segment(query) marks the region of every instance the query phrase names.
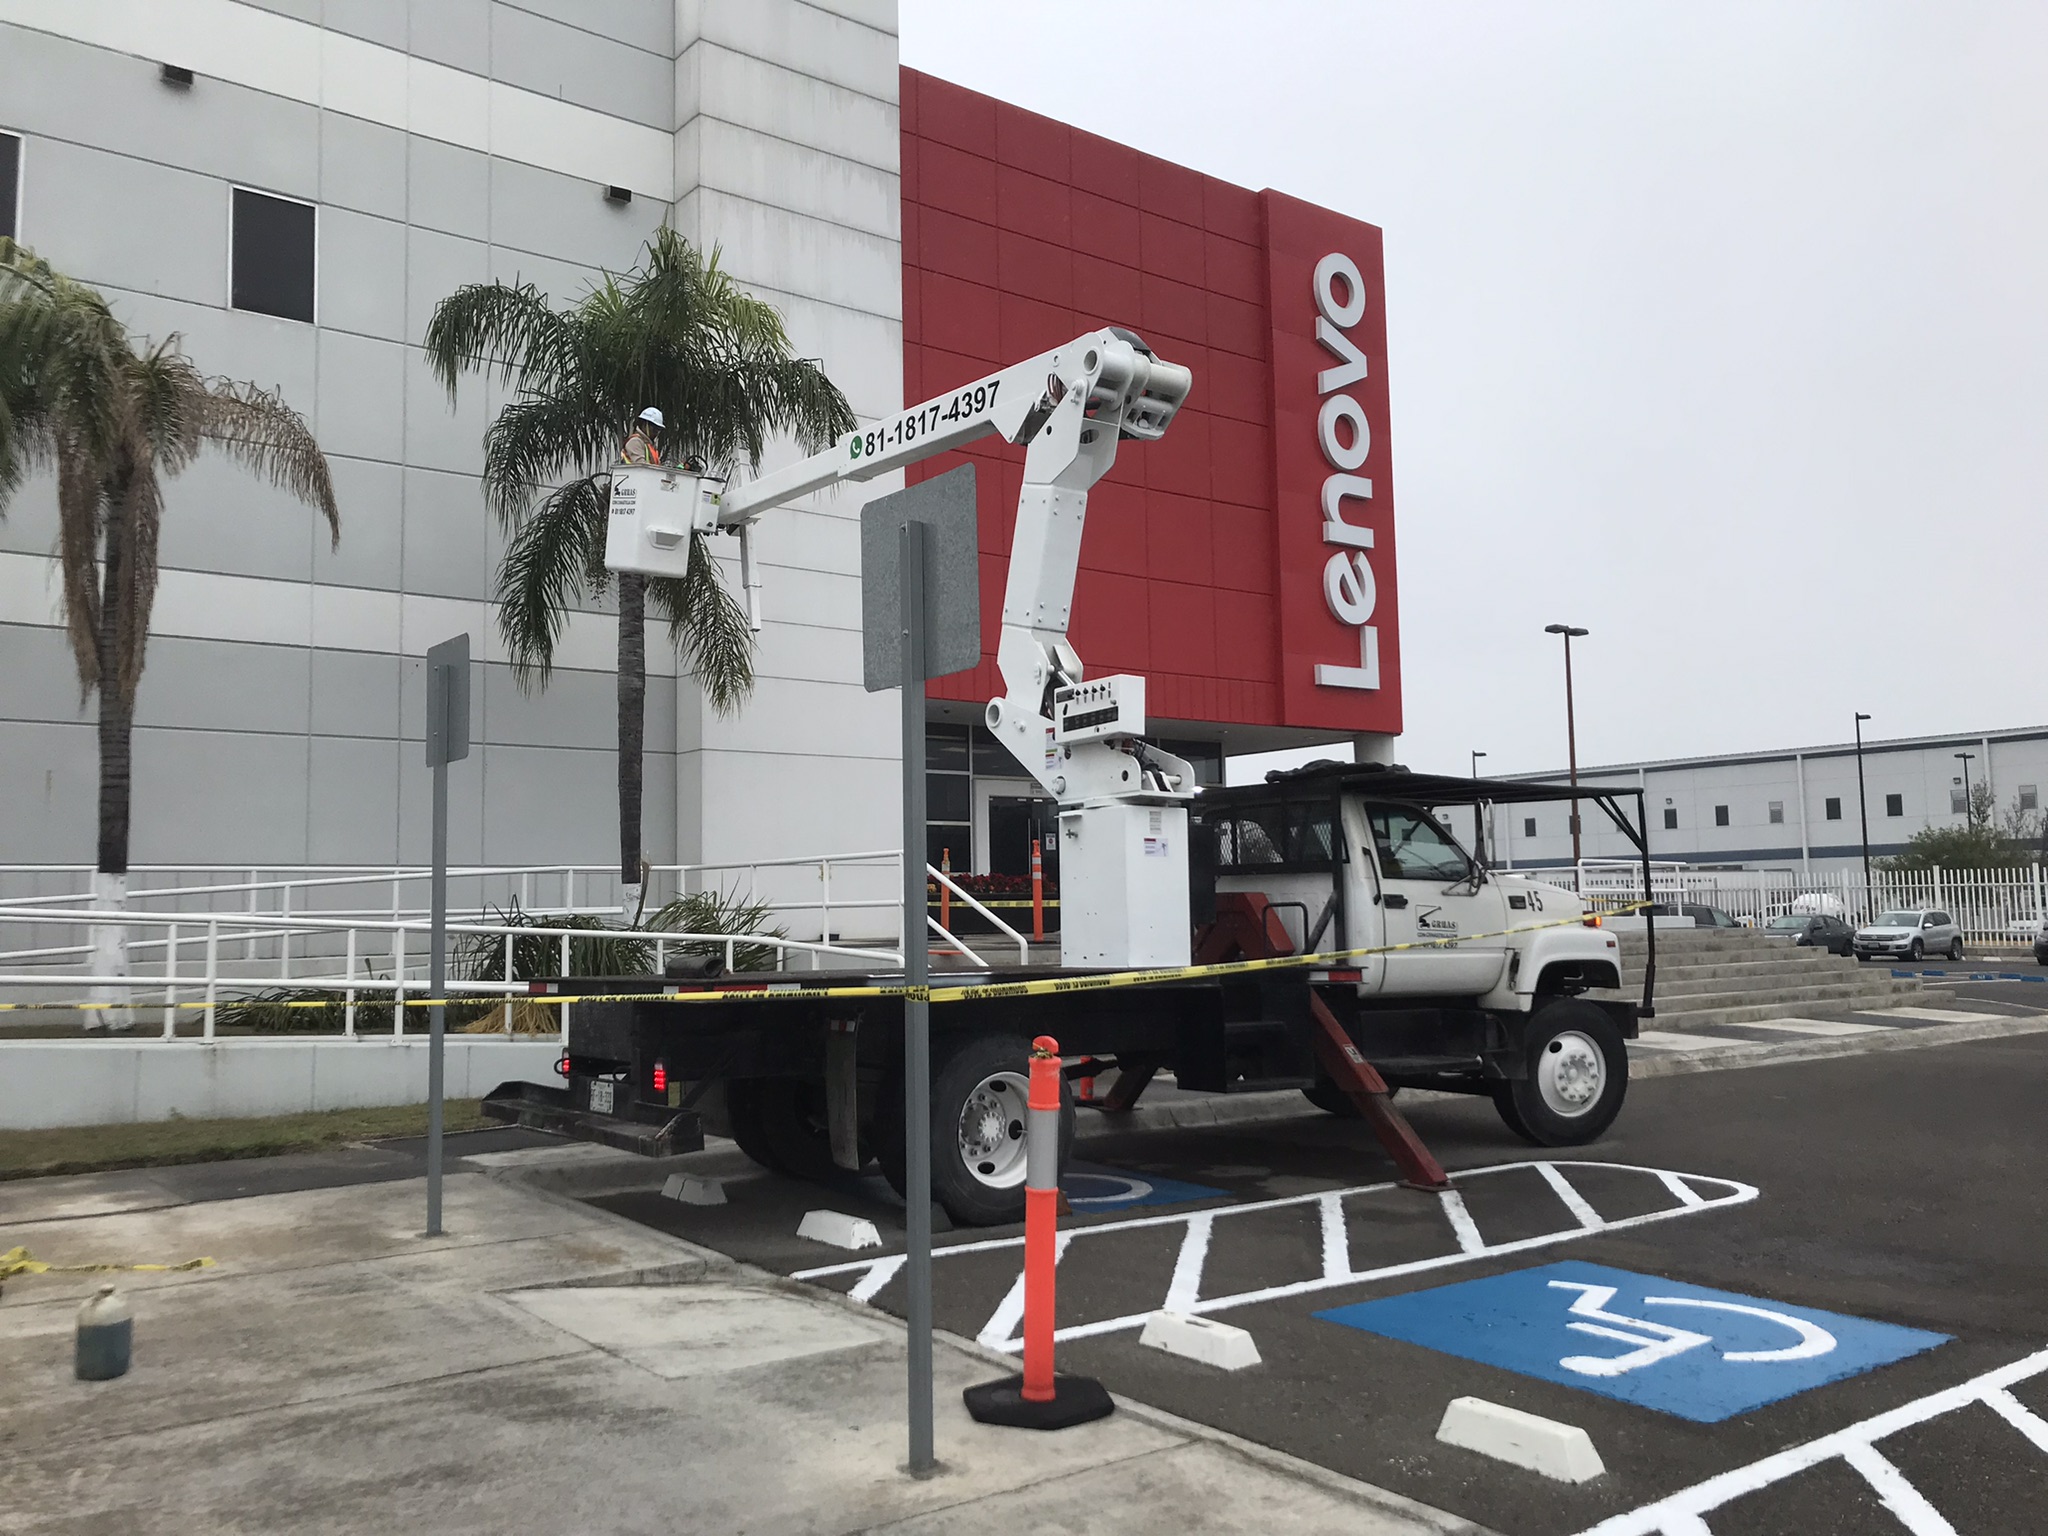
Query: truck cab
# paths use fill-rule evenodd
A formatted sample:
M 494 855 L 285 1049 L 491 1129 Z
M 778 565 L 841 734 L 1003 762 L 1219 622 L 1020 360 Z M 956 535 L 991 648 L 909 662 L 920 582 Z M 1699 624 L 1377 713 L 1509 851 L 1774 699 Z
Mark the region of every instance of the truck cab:
M 1623 976 L 1619 939 L 1581 897 L 1558 885 L 1489 869 L 1437 813 L 1447 799 L 1462 806 L 1561 798 L 1567 787 L 1448 779 L 1373 765 L 1319 764 L 1203 795 L 1197 805 L 1194 859 L 1198 962 L 1329 954 L 1330 968 L 1311 973 L 1319 994 L 1389 1084 L 1488 1094 L 1517 1133 L 1546 1145 L 1573 1144 L 1597 1138 L 1619 1111 L 1627 1080 L 1626 1047 L 1647 1004 L 1588 1000 L 1590 989 L 1619 990 Z M 1317 1104 L 1342 1114 L 1348 1101 L 1320 1081 L 1307 1091 Z

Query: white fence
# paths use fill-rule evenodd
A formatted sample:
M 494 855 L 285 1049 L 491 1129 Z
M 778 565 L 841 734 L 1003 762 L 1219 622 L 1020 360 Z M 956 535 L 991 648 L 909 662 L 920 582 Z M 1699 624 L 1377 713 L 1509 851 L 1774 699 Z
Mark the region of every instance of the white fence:
M 325 992 L 340 998 L 343 1035 L 354 1038 L 365 1006 L 391 1010 L 390 1034 L 403 1037 L 428 983 L 430 914 L 404 904 L 426 872 L 298 872 L 265 882 L 158 884 L 131 891 L 127 908 L 114 912 L 92 906 L 90 896 L 37 893 L 0 901 L 0 993 L 57 1011 L 64 1002 L 122 1003 L 128 1015 L 159 1015 L 163 1038 L 175 1038 L 180 1020 L 198 1014 L 200 1038 L 215 1039 L 219 1008 L 243 998 L 282 990 Z M 890 968 L 901 966 L 899 898 L 833 896 L 832 872 L 885 863 L 890 885 L 900 892 L 897 850 L 751 865 L 671 867 L 680 890 L 710 870 L 730 878 L 722 893 L 787 913 L 794 904 L 761 897 L 756 881 L 793 870 L 818 872 L 820 930 L 830 935 L 838 913 L 867 913 L 890 929 L 889 948 L 765 931 L 730 933 L 649 928 L 549 926 L 545 917 L 509 924 L 500 911 L 448 922 L 451 941 L 481 937 L 502 955 L 502 975 L 450 980 L 448 996 L 505 996 L 504 1030 L 515 1028 L 511 998 L 524 996 L 529 981 L 572 972 L 573 945 L 631 939 L 646 947 L 656 975 L 672 954 L 722 951 L 730 970 L 740 949 L 771 951 L 775 970 L 822 970 L 831 962 Z M 524 911 L 554 876 L 568 913 L 623 919 L 617 907 L 578 907 L 578 867 L 545 869 L 465 870 L 460 875 L 479 886 L 512 887 Z M 927 876 L 989 922 L 1028 962 L 1029 942 L 946 874 L 927 866 Z M 111 927 L 123 930 L 127 965 L 119 975 L 92 974 L 93 933 Z M 979 966 L 987 960 L 928 916 L 929 935 L 941 946 Z M 517 974 L 518 951 L 535 939 L 551 941 L 540 975 Z M 348 911 L 367 885 L 390 895 L 390 915 Z M 564 1040 L 570 1006 L 558 1005 Z
M 1933 870 L 1894 874 L 1876 871 L 1867 887 L 1860 870 L 1802 875 L 1793 871 L 1723 871 L 1652 862 L 1647 899 L 1662 905 L 1695 904 L 1719 908 L 1743 923 L 1758 924 L 1794 910 L 1827 910 L 1859 923 L 1893 910 L 1931 908 L 1951 913 L 1973 944 L 2026 943 L 2039 930 L 2048 911 L 2048 875 L 2039 864 L 2017 870 Z M 1645 899 L 1643 868 L 1639 861 L 1589 859 L 1575 868 L 1519 869 L 1515 873 L 1580 892 L 1596 907 L 1611 907 Z

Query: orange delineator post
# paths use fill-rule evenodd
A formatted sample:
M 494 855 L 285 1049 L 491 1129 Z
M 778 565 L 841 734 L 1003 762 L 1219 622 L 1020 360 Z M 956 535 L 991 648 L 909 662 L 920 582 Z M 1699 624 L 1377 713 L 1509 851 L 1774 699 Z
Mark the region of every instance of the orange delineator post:
M 1033 1040 L 1030 1050 L 1026 1137 L 1023 1369 L 1020 1375 L 967 1388 L 962 1397 L 972 1417 L 981 1422 L 1052 1430 L 1107 1416 L 1115 1406 L 1103 1386 L 1092 1378 L 1058 1375 L 1054 1367 L 1057 1222 L 1060 1214 L 1059 1147 L 1062 1112 L 1062 1067 L 1056 1040 L 1043 1035 Z
M 1031 871 L 1033 918 L 1033 942 L 1043 942 L 1045 937 L 1044 922 L 1042 852 L 1040 839 L 1033 838 L 1031 848 Z
M 1022 1397 L 1026 1402 L 1049 1403 L 1054 1399 L 1054 1346 L 1056 1239 L 1058 1212 L 1057 1168 L 1061 1067 L 1056 1040 L 1042 1035 L 1032 1042 L 1029 1080 L 1027 1142 L 1024 1336 Z

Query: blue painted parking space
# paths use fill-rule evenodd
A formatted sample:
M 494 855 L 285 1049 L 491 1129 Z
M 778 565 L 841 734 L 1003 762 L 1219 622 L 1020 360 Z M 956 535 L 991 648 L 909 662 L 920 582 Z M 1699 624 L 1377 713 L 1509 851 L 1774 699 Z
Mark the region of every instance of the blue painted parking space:
M 1125 1210 L 1139 1207 L 1177 1204 L 1223 1197 L 1229 1192 L 1222 1189 L 1151 1174 L 1142 1174 L 1081 1162 L 1070 1162 L 1061 1178 L 1059 1187 L 1076 1213 Z
M 1569 1261 L 1318 1312 L 1319 1318 L 1702 1423 L 1717 1422 L 1772 1402 L 1884 1366 L 1947 1342 L 1944 1335 L 1582 1262 Z

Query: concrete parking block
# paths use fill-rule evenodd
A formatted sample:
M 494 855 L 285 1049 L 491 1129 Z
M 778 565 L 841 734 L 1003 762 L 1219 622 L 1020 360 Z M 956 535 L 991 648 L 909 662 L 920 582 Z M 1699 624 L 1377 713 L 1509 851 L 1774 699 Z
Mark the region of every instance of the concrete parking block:
M 1227 1371 L 1239 1370 L 1262 1363 L 1255 1341 L 1246 1329 L 1207 1318 L 1162 1309 L 1147 1319 L 1138 1343 Z
M 806 1213 L 799 1224 L 798 1236 L 849 1250 L 883 1247 L 879 1230 L 872 1221 L 829 1210 L 813 1210 Z
M 1588 1434 L 1582 1428 L 1470 1396 L 1452 1399 L 1436 1432 L 1439 1441 L 1483 1454 L 1561 1482 L 1582 1483 L 1604 1475 L 1605 1468 Z
M 685 1204 L 703 1206 L 720 1206 L 728 1203 L 722 1182 L 688 1176 L 679 1173 L 669 1175 L 663 1184 L 661 1193 L 665 1197 Z

